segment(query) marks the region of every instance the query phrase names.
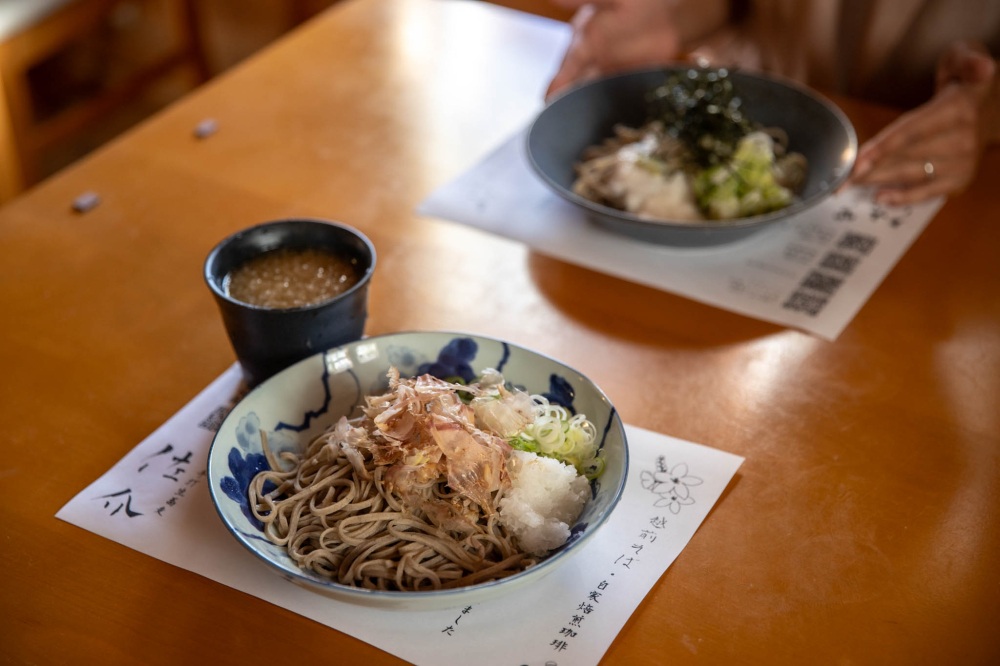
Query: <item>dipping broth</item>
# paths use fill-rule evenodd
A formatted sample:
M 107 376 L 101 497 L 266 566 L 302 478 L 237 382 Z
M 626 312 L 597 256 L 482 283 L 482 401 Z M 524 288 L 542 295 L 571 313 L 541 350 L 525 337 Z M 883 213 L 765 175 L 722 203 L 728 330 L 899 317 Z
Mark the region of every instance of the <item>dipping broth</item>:
M 321 303 L 346 292 L 360 280 L 360 272 L 356 262 L 329 250 L 316 248 L 299 249 L 283 248 L 261 254 L 247 261 L 227 274 L 223 283 L 224 290 L 230 297 L 255 306 L 278 309 L 301 307 Z

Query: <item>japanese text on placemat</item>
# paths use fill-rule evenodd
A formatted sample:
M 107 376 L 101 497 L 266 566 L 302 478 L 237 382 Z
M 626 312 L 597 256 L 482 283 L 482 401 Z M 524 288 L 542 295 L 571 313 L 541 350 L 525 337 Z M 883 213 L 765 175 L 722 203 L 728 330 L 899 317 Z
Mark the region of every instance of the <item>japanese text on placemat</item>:
M 668 526 L 670 515 L 677 515 L 687 506 L 695 504 L 695 499 L 692 489 L 704 483 L 702 478 L 690 474 L 687 463 L 681 462 L 670 465 L 663 455 L 656 459 L 652 470 L 643 470 L 640 475 L 640 484 L 653 495 L 649 512 L 646 517 L 646 525 L 637 530 L 607 565 L 606 574 L 589 590 L 574 602 L 575 606 L 550 641 L 549 646 L 554 652 L 563 652 L 571 648 L 573 641 L 599 616 L 602 599 L 614 593 L 618 580 L 640 567 L 653 552 L 654 544 Z
M 124 488 L 100 495 L 94 498 L 110 516 L 132 519 L 147 515 L 162 516 L 184 498 L 191 489 L 207 476 L 207 469 L 192 470 L 194 452 L 190 449 L 182 449 L 167 441 L 161 448 L 143 457 L 134 470 L 131 483 Z M 198 427 L 211 432 L 217 432 L 224 418 L 232 408 L 234 402 L 214 409 L 198 423 Z M 146 490 L 154 487 L 154 493 L 143 493 L 144 496 L 157 495 L 158 500 L 145 506 L 138 506 L 135 498 L 139 489 Z

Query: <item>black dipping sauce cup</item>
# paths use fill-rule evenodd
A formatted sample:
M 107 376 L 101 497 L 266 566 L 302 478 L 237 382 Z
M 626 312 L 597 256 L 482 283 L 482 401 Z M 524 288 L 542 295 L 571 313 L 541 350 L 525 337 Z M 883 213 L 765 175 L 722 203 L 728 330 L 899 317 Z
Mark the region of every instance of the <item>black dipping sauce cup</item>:
M 225 328 L 243 371 L 244 380 L 251 387 L 298 361 L 314 354 L 362 338 L 367 316 L 368 287 L 376 264 L 376 252 L 370 240 L 357 230 L 338 223 L 312 219 L 289 219 L 264 223 L 238 232 L 221 241 L 209 254 L 204 265 L 204 276 L 220 310 Z M 311 249 L 329 250 L 355 264 L 360 280 L 346 291 L 330 299 L 307 306 L 287 308 L 260 307 L 232 298 L 227 294 L 226 277 L 234 269 L 262 253 L 280 249 Z

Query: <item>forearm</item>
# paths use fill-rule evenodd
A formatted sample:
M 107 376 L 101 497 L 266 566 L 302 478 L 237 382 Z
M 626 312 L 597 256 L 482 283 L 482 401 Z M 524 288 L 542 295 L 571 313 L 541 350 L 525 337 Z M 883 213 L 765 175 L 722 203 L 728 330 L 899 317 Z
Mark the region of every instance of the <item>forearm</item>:
M 600 10 L 616 10 L 625 5 L 645 4 L 652 9 L 657 5 L 662 5 L 662 11 L 670 14 L 672 23 L 685 46 L 689 46 L 727 25 L 731 21 L 742 16 L 749 5 L 749 0 L 550 0 L 552 4 L 570 11 L 577 11 L 589 5 Z
M 936 74 L 936 97 L 947 94 L 960 96 L 968 100 L 967 107 L 974 115 L 980 147 L 1000 143 L 1000 65 L 983 43 L 960 41 L 950 45 L 939 61 Z
M 995 146 L 1000 145 L 1000 72 L 995 72 L 993 78 L 991 85 L 984 102 L 983 134 L 984 138 L 984 144 L 987 146 Z M 996 69 L 1000 70 L 1000 66 Z
M 674 21 L 684 49 L 688 50 L 693 46 L 702 41 L 708 36 L 725 27 L 738 18 L 742 18 L 744 4 L 735 0 L 670 0 Z
M 551 0 L 561 7 L 575 11 L 572 22 L 573 32 L 572 39 L 558 71 L 550 83 L 546 95 L 547 99 L 567 85 L 591 78 L 632 68 L 656 66 L 672 62 L 687 54 L 705 38 L 729 24 L 734 12 L 749 0 L 592 0 Z

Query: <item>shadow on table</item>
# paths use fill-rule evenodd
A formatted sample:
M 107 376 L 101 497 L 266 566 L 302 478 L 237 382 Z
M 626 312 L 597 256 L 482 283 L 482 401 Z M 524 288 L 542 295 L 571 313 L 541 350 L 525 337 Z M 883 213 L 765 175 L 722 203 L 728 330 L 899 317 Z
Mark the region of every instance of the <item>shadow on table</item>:
M 784 328 L 649 287 L 617 278 L 535 252 L 530 252 L 528 260 L 530 275 L 543 295 L 564 313 L 587 327 L 640 343 L 661 344 L 668 339 L 673 346 L 700 347 L 722 346 L 775 334 Z

